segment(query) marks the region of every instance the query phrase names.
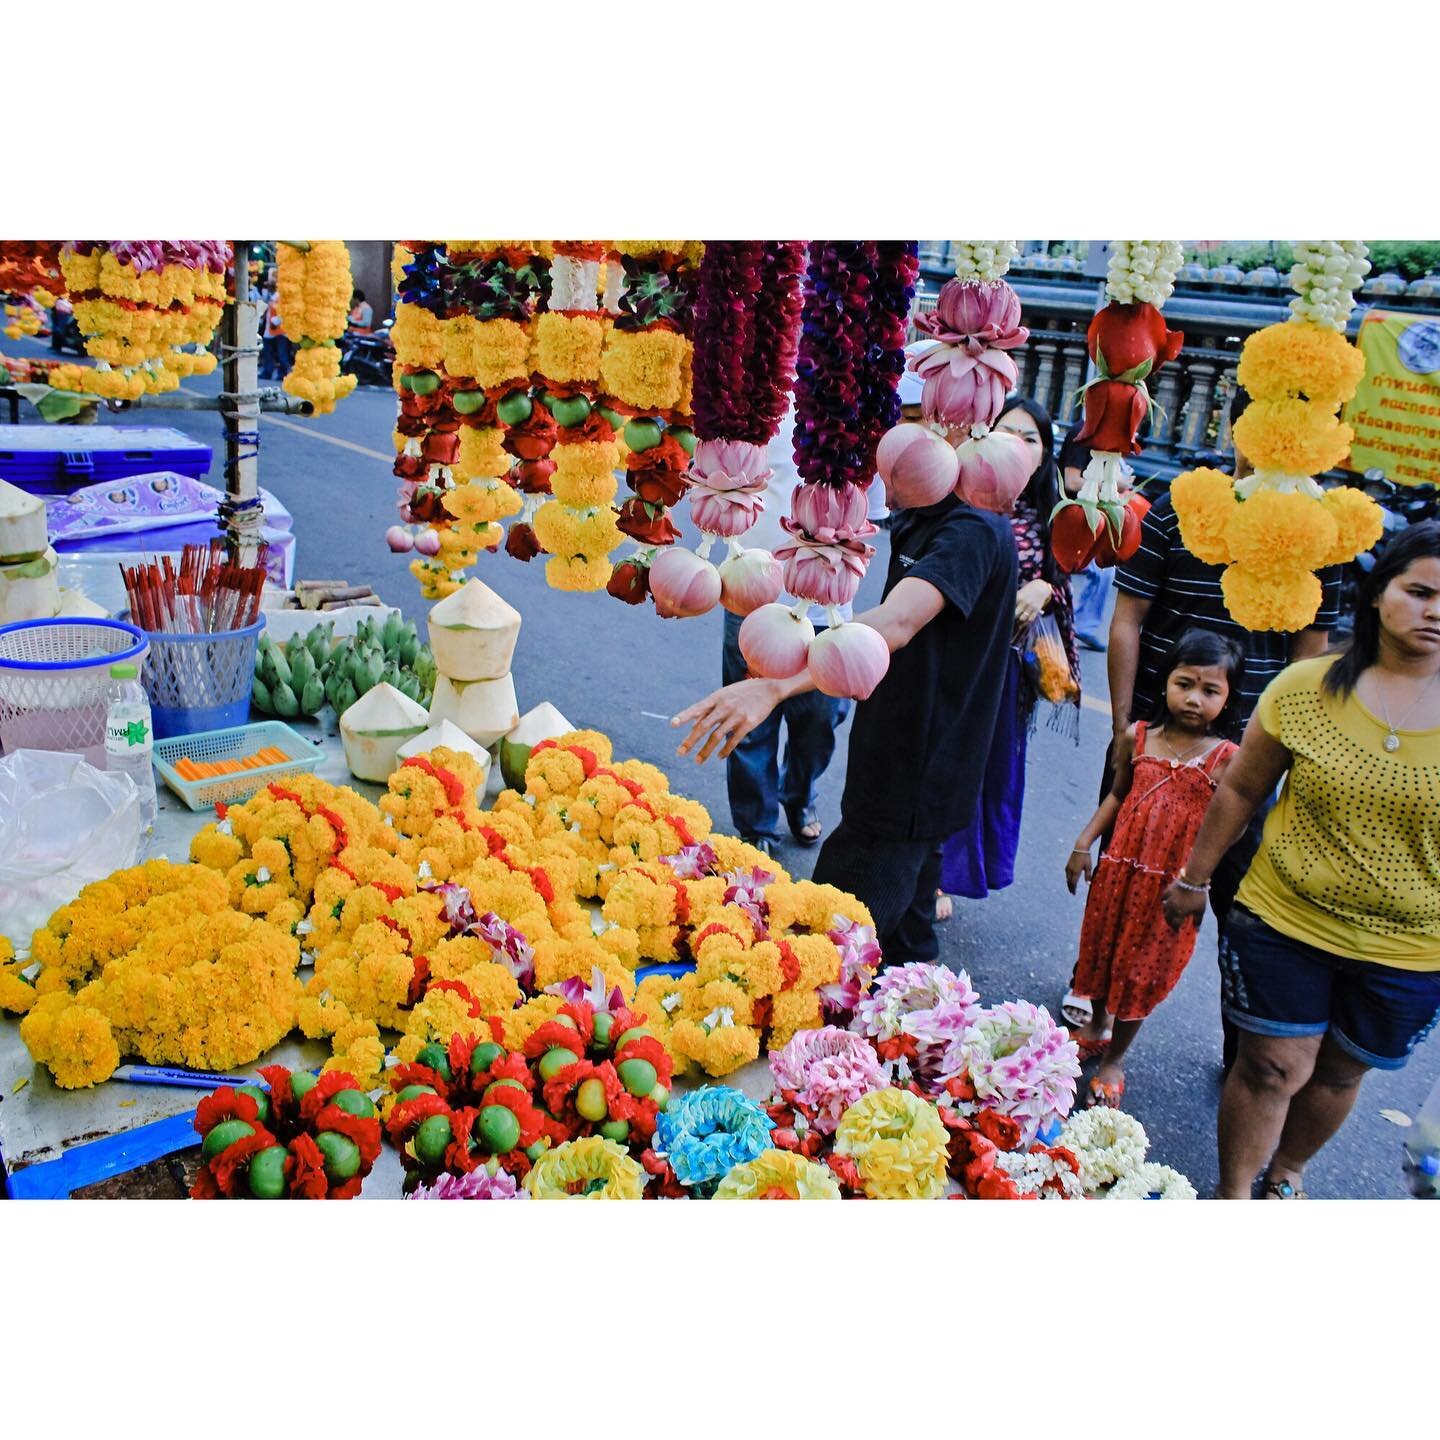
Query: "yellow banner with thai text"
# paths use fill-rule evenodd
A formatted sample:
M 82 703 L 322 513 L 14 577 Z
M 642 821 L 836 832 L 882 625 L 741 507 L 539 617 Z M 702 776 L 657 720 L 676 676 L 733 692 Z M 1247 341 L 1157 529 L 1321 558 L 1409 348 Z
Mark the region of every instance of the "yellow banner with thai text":
M 1366 360 L 1366 373 L 1354 399 L 1345 407 L 1344 419 L 1356 433 L 1347 467 L 1356 473 L 1378 467 L 1394 482 L 1407 484 L 1440 483 L 1440 317 L 1370 310 L 1363 319 L 1357 342 Z

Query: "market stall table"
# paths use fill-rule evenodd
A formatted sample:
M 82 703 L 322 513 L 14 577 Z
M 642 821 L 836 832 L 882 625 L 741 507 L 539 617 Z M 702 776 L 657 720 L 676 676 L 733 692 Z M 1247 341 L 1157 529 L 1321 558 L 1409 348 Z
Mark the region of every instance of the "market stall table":
M 191 1120 L 203 1090 L 114 1079 L 89 1089 L 69 1091 L 56 1087 L 45 1067 L 34 1062 L 20 1038 L 18 1017 L 0 1017 L 0 1148 L 11 1198 L 59 1198 L 200 1144 Z M 147 857 L 186 861 L 191 839 L 212 817 L 212 811 L 190 811 L 162 784 L 158 787 L 157 829 Z M 374 801 L 385 789 L 354 780 L 348 772 L 338 735 L 317 724 L 298 727 L 315 741 L 323 756 L 315 773 L 324 779 L 349 786 Z M 306 1041 L 293 1033 L 267 1054 L 233 1072 L 256 1080 L 259 1065 L 277 1063 L 293 1068 L 318 1069 L 332 1053 L 324 1041 Z M 361 1199 L 399 1199 L 404 1172 L 396 1151 L 387 1143 L 365 1185 Z M 724 1080 L 759 1101 L 767 1098 L 771 1087 L 769 1066 L 759 1059 Z M 686 1081 L 677 1081 L 676 1090 L 689 1088 Z

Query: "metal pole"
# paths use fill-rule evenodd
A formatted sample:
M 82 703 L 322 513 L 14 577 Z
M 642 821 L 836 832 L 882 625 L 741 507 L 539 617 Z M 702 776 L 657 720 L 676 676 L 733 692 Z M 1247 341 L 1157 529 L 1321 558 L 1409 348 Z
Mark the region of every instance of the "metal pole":
M 258 461 L 260 400 L 258 390 L 258 313 L 250 292 L 249 269 L 251 242 L 236 241 L 233 245 L 234 299 L 224 310 L 221 325 L 222 383 L 220 406 L 225 428 L 225 493 L 218 516 L 229 559 L 244 565 L 253 565 L 257 558 L 263 515 L 258 483 Z

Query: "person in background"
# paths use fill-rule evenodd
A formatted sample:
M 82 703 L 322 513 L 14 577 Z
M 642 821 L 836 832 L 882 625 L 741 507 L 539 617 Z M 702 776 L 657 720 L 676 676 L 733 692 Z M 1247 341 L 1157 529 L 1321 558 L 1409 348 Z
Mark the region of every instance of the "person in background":
M 260 379 L 282 380 L 293 363 L 293 345 L 284 333 L 278 307 L 278 295 L 274 270 L 269 270 L 260 290 L 264 297 L 262 346 Z
M 1172 645 L 1188 629 L 1196 625 L 1237 640 L 1245 654 L 1236 721 L 1244 727 L 1265 688 L 1288 664 L 1323 654 L 1339 617 L 1341 568 L 1321 570 L 1322 601 L 1311 627 L 1297 633 L 1246 631 L 1229 616 L 1221 591 L 1222 566 L 1203 563 L 1184 548 L 1169 493 L 1156 500 L 1143 520 L 1140 550 L 1115 571 L 1116 605 L 1110 628 L 1107 662 L 1114 737 L 1120 738 L 1132 722 L 1153 710 L 1163 691 L 1162 667 Z M 1258 820 L 1217 867 L 1210 891 L 1211 906 L 1217 922 L 1222 976 L 1229 963 L 1226 918 L 1237 887 L 1260 841 Z M 1062 1002 L 1062 1013 L 1073 1026 L 1089 1023 L 1089 1007 L 1070 992 Z M 1235 1055 L 1236 1035 L 1224 1016 L 1223 1060 L 1227 1070 Z M 1231 426 L 1249 402 L 1245 391 L 1236 389 L 1231 408 Z M 1250 465 L 1236 448 L 1233 468 L 1237 478 L 1250 474 Z M 1108 790 L 1111 780 L 1108 753 L 1104 785 Z
M 879 632 L 891 652 L 890 668 L 870 697 L 855 706 L 839 825 L 825 840 L 812 879 L 855 894 L 871 912 L 887 965 L 937 959 L 934 910 L 942 841 L 968 822 L 977 805 L 1007 667 L 1016 606 L 1017 560 L 1009 517 L 971 508 L 952 492 L 934 505 L 895 511 L 891 529 L 890 561 L 882 603 L 856 618 Z M 729 756 L 778 706 L 814 687 L 807 670 L 789 680 L 744 679 L 713 693 L 675 716 L 672 724 L 692 727 L 677 750 L 702 763 L 714 754 Z
M 1165 693 L 1158 709 L 1130 727 L 1115 748 L 1114 785 L 1080 834 L 1064 869 L 1072 895 L 1082 874 L 1089 886 L 1073 988 L 1099 1011 L 1089 1026 L 1074 1034 L 1082 1059 L 1103 1056 L 1098 1073 L 1090 1080 L 1087 1104 L 1118 1108 L 1125 1092 L 1124 1057 L 1143 1023 L 1176 985 L 1193 952 L 1198 926 L 1190 921 L 1178 931 L 1168 929 L 1161 914 L 1161 894 L 1183 866 L 1217 784 L 1236 750 L 1234 721 L 1243 657 L 1237 642 L 1197 627 L 1180 637 L 1167 660 Z M 1091 848 L 1107 832 L 1110 840 L 1092 869 Z
M 366 299 L 363 289 L 355 288 L 352 297 L 352 303 L 348 318 L 348 328 L 353 333 L 367 335 L 373 333 L 373 308 Z
M 1280 798 L 1264 822 L 1263 842 L 1243 878 L 1226 926 L 1230 941 L 1224 985 L 1226 1014 L 1240 1030 L 1238 1055 L 1226 1081 L 1219 1114 L 1220 1198 L 1249 1199 L 1258 1176 L 1264 1198 L 1304 1198 L 1304 1169 L 1347 1119 L 1367 1069 L 1398 1070 L 1440 1017 L 1440 715 L 1440 522 L 1415 524 L 1387 544 L 1360 585 L 1353 638 L 1345 652 L 1293 663 L 1269 683 L 1177 878 L 1162 897 L 1167 921 L 1177 927 L 1199 917 L 1219 865 L 1284 778 Z
M 1107 645 L 1104 633 L 1109 620 L 1109 610 L 1113 595 L 1114 567 L 1100 567 L 1093 561 L 1071 578 L 1077 641 L 1087 649 L 1103 652 Z M 1078 419 L 1071 427 L 1062 445 L 1059 462 L 1064 492 L 1072 496 L 1078 493 L 1083 483 L 1083 473 L 1091 457 L 1091 449 L 1075 438 L 1084 421 Z M 1119 486 L 1123 495 L 1133 486 L 1134 473 L 1130 463 L 1121 461 Z
M 1028 734 L 1041 696 L 1022 655 L 1026 645 L 1012 642 L 995 732 L 990 747 L 979 805 L 969 824 L 944 842 L 939 889 L 935 901 L 937 921 L 945 922 L 953 914 L 952 894 L 978 900 L 1013 883 L 1023 807 Z M 1053 614 L 1058 626 L 1074 696 L 1062 708 L 1078 724 L 1080 686 L 1069 578 L 1055 563 L 1049 544 L 1051 513 L 1061 497 L 1053 445 L 1053 427 L 1047 411 L 1035 401 L 1017 396 L 1008 399 L 994 426 L 1024 440 L 1032 467 L 1031 477 L 1009 517 L 1017 550 L 1019 586 L 1014 616 L 1016 633 L 1020 638 L 1043 612 Z
M 808 848 L 818 844 L 824 832 L 816 806 L 818 783 L 834 756 L 836 731 L 848 713 L 850 703 L 813 690 L 785 699 L 737 744 L 727 757 L 726 776 L 732 820 L 739 837 L 769 855 L 781 839 L 779 822 L 782 809 L 795 842 Z M 772 471 L 761 517 L 741 540 L 747 548 L 775 549 L 789 538 L 779 522 L 789 512 L 792 493 L 799 481 L 793 455 L 793 404 L 768 448 L 767 461 Z M 749 670 L 739 648 L 741 617 L 725 612 L 721 678 L 727 687 L 745 679 Z M 825 608 L 812 605 L 808 616 L 818 635 L 829 624 Z M 837 607 L 842 620 L 849 621 L 853 612 L 849 605 Z M 785 730 L 783 762 L 781 756 L 781 724 Z M 790 596 L 781 595 L 782 603 L 794 604 Z

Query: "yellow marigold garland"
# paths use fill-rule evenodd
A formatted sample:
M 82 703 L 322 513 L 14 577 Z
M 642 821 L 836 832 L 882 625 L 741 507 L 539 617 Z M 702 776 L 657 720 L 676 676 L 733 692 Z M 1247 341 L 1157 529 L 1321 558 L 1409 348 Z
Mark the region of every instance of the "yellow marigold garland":
M 1355 242 L 1315 242 L 1297 246 L 1306 258 L 1291 274 L 1299 295 L 1290 320 L 1256 332 L 1244 344 L 1236 376 L 1253 399 L 1234 427 L 1236 447 L 1254 467 L 1254 474 L 1232 484 L 1212 470 L 1178 475 L 1171 491 L 1183 543 L 1202 561 L 1226 565 L 1221 590 L 1231 616 L 1248 630 L 1296 631 L 1312 624 L 1323 595 L 1314 569 L 1347 563 L 1378 541 L 1384 525 L 1379 506 L 1359 492 L 1342 488 L 1324 492 L 1312 477 L 1340 464 L 1349 452 L 1354 432 L 1338 418 L 1337 409 L 1354 395 L 1364 372 L 1364 356 L 1344 338 L 1345 317 L 1352 304 L 1347 293 L 1365 273 L 1364 247 Z
M 340 353 L 335 341 L 345 334 L 353 289 L 349 252 L 343 241 L 310 241 L 305 249 L 281 241 L 277 255 L 277 306 L 284 333 L 300 347 L 291 370 L 282 383 L 286 392 L 311 402 L 317 413 L 333 413 L 336 401 L 350 394 L 356 388 L 357 378 L 340 374 Z

